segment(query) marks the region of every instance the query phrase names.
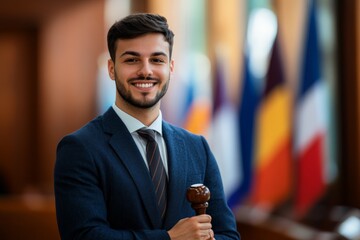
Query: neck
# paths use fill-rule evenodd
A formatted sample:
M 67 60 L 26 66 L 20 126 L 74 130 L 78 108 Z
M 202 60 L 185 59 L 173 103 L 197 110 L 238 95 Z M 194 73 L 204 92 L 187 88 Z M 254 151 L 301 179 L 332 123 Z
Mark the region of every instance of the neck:
M 160 102 L 150 108 L 141 108 L 135 107 L 131 105 L 131 106 L 124 104 L 120 104 L 116 101 L 116 106 L 126 113 L 142 122 L 145 126 L 150 126 L 156 119 L 159 115 L 160 109 Z

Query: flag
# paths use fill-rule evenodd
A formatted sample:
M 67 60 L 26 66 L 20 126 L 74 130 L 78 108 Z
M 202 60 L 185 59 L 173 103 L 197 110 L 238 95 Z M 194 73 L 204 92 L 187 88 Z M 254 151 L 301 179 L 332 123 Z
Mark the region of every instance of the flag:
M 307 31 L 305 41 L 303 62 L 301 75 L 298 89 L 295 125 L 295 156 L 297 160 L 297 192 L 295 198 L 295 212 L 298 217 L 303 217 L 320 198 L 324 192 L 325 188 L 325 156 L 326 116 L 325 93 L 324 82 L 321 78 L 321 71 L 320 52 L 318 40 L 316 21 L 316 11 L 314 1 L 311 1 L 309 7 Z
M 290 194 L 292 185 L 291 132 L 290 94 L 285 84 L 284 74 L 281 59 L 279 41 L 277 36 L 274 41 L 268 70 L 265 81 L 265 86 L 261 102 L 259 105 L 256 119 L 254 165 L 254 180 L 251 196 L 251 203 L 264 210 L 270 210 L 287 200 Z
M 225 59 L 220 59 L 221 57 L 219 53 L 215 57 L 216 60 L 214 70 L 213 93 L 213 103 L 212 118 L 210 134 L 210 141 L 211 147 L 218 164 L 221 174 L 226 198 L 228 198 L 240 184 L 241 182 L 241 165 L 239 147 L 239 143 L 237 131 L 238 127 L 235 108 L 230 100 L 229 95 L 227 92 L 225 70 Z
M 186 39 L 184 39 L 183 44 L 185 43 L 189 52 L 185 53 L 186 58 L 184 62 L 187 65 L 182 68 L 185 73 L 187 71 L 186 80 L 187 84 L 185 110 L 181 117 L 183 118 L 182 125 L 183 127 L 193 133 L 203 135 L 207 137 L 211 120 L 211 82 L 209 81 L 210 77 L 210 62 L 206 54 L 206 47 L 207 43 L 206 38 L 206 13 L 205 9 L 206 1 L 204 0 L 196 1 L 186 0 L 183 7 L 187 7 L 186 16 L 181 22 L 188 33 Z
M 241 166 L 242 168 L 238 170 L 242 175 L 242 179 L 241 183 L 234 191 L 230 196 L 228 200 L 228 204 L 232 209 L 234 207 L 243 201 L 250 191 L 252 184 L 253 162 L 254 128 L 254 124 L 256 111 L 258 104 L 260 98 L 258 88 L 257 89 L 255 78 L 252 73 L 249 67 L 249 58 L 246 52 L 244 62 L 244 75 L 243 79 L 241 101 L 238 107 L 237 112 L 238 116 L 237 117 L 239 125 L 238 132 L 241 154 L 240 152 Z
M 209 95 L 207 91 L 210 87 L 209 81 L 206 81 L 206 77 L 209 73 L 209 63 L 207 57 L 201 54 L 193 54 L 192 58 L 193 64 L 190 66 L 187 89 L 185 104 L 185 108 L 183 112 L 184 120 L 182 126 L 189 131 L 193 133 L 202 135 L 207 136 L 209 130 L 211 119 L 211 100 Z

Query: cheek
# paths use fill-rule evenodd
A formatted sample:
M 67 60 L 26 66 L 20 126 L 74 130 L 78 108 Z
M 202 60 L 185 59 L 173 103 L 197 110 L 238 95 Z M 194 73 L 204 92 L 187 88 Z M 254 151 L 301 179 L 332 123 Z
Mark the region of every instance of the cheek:
M 118 81 L 123 81 L 124 78 L 125 80 L 128 75 L 126 72 L 127 71 L 122 70 L 120 71 L 119 69 L 115 69 L 115 74 L 117 82 Z
M 122 66 L 115 69 L 117 70 L 116 73 L 118 79 L 119 77 L 121 81 L 128 79 L 132 78 L 137 77 L 137 72 L 138 72 L 137 68 L 133 67 L 125 66 L 126 67 Z
M 166 69 L 168 68 L 159 70 L 159 75 L 161 75 L 163 79 L 167 80 L 172 73 L 170 70 L 171 69 Z

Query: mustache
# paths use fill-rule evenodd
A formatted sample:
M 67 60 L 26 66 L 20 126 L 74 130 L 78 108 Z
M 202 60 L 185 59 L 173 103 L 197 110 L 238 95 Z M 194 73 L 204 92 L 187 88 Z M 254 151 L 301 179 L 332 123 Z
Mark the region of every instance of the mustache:
M 153 80 L 158 81 L 159 79 L 158 78 L 148 77 L 137 77 L 135 78 L 130 78 L 129 81 L 140 80 Z

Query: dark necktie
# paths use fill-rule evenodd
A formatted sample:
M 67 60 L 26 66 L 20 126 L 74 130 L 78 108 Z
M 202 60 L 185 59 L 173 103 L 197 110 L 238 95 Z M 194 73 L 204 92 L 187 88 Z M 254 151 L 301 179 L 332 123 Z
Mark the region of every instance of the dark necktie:
M 159 148 L 157 143 L 155 140 L 155 131 L 148 129 L 146 130 L 142 129 L 137 131 L 140 136 L 147 140 L 146 151 L 146 156 L 149 167 L 150 174 L 153 182 L 157 199 L 158 206 L 161 214 L 162 220 L 165 214 L 167 202 L 167 179 L 165 170 L 160 154 Z

